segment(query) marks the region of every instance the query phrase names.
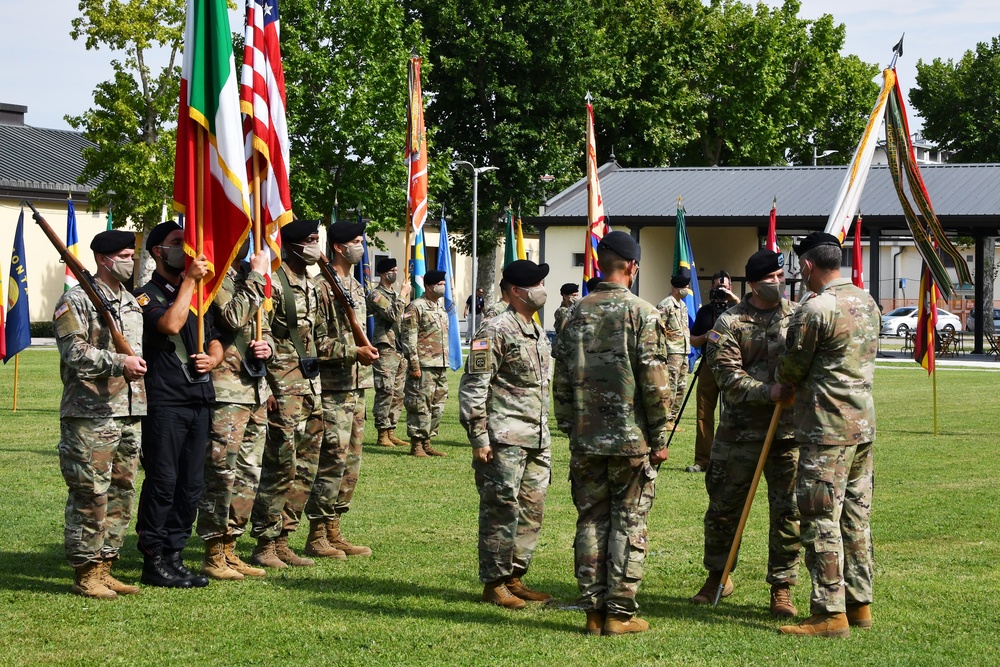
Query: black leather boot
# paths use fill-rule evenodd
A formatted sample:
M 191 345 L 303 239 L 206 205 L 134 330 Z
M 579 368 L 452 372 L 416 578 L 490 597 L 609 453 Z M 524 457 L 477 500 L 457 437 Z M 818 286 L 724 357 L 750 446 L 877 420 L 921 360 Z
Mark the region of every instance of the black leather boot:
M 141 579 L 141 583 L 152 586 L 174 588 L 192 588 L 192 582 L 178 575 L 161 554 L 145 556 Z
M 190 582 L 192 587 L 205 587 L 209 585 L 209 579 L 202 575 L 193 573 L 184 565 L 180 551 L 167 552 L 164 557 L 167 564 L 178 576 Z

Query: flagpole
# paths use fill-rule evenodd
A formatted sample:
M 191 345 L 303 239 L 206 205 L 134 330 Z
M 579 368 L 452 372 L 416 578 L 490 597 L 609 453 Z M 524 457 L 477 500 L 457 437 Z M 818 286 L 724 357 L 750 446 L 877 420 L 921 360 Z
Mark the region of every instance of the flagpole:
M 203 225 L 204 203 L 204 129 L 199 124 L 196 129 L 196 256 L 201 256 L 204 252 L 204 230 Z M 199 354 L 204 354 L 204 304 L 203 279 L 199 279 L 197 285 L 197 350 Z
M 261 185 L 259 159 L 259 154 L 255 149 L 253 152 L 254 194 L 254 205 L 253 210 L 254 214 L 252 230 L 254 241 L 254 255 L 259 254 L 262 250 L 261 225 L 261 196 L 260 191 Z M 258 308 L 256 313 L 255 340 L 262 340 L 262 309 Z
M 938 407 L 937 396 L 936 369 L 932 374 L 933 414 L 934 437 L 938 437 L 938 416 L 937 405 Z
M 13 404 L 12 411 L 17 412 L 18 394 L 19 366 L 19 353 L 14 356 L 15 365 L 14 363 L 14 374 L 13 397 Z

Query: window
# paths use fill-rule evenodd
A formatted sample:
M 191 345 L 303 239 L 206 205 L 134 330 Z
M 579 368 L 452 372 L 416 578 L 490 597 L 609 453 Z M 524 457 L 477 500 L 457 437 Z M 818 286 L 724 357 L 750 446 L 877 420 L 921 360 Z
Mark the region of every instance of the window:
M 853 267 L 853 248 L 844 247 L 842 250 L 842 261 L 841 263 L 842 267 Z
M 584 253 L 573 253 L 572 258 L 572 267 L 584 267 L 585 257 Z

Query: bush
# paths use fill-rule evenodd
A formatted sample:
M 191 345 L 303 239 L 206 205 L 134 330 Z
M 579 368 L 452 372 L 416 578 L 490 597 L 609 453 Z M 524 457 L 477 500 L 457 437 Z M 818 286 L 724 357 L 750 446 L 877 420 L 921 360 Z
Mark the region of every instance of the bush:
M 41 321 L 39 322 L 30 322 L 30 333 L 32 338 L 55 338 L 53 323 L 52 321 Z

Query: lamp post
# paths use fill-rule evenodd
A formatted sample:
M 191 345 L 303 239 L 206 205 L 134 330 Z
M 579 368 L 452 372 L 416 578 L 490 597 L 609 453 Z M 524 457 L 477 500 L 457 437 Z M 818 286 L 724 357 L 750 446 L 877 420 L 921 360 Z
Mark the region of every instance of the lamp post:
M 839 151 L 835 150 L 825 150 L 821 153 L 818 153 L 815 143 L 813 146 L 813 158 L 812 165 L 817 167 L 817 160 L 820 158 L 826 157 Z
M 472 162 L 461 160 L 455 160 L 451 165 L 464 168 L 473 174 L 473 211 L 472 234 L 472 272 L 471 303 L 471 332 L 475 331 L 478 318 L 476 296 L 478 272 L 477 242 L 478 224 L 478 178 L 480 174 L 499 169 L 493 166 L 476 167 Z M 468 331 L 467 338 L 472 335 Z

